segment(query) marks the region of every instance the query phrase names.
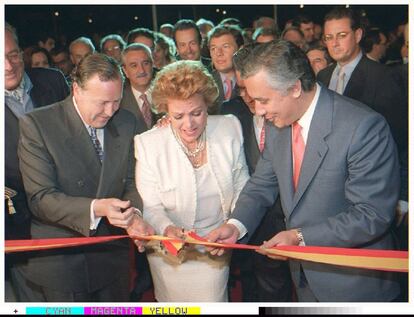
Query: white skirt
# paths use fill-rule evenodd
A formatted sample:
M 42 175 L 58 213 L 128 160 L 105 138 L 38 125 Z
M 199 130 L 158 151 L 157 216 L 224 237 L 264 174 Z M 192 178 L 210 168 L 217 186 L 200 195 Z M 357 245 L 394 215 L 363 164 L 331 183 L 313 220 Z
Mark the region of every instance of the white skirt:
M 206 252 L 192 248 L 184 251 L 185 255 L 178 258 L 168 254 L 167 255 L 158 250 L 148 250 L 147 255 L 153 280 L 155 297 L 158 302 L 228 302 L 227 284 L 229 275 L 229 262 L 231 255 L 229 251 L 224 256 L 213 256 Z

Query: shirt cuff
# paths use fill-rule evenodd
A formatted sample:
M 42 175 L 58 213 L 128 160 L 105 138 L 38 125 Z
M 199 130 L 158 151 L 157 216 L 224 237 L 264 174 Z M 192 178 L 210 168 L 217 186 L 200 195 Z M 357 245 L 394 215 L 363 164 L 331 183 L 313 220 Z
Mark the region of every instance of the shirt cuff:
M 94 211 L 94 204 L 96 200 L 95 198 L 91 203 L 90 208 L 90 230 L 96 230 L 102 217 L 96 217 Z
M 228 220 L 227 223 L 230 224 L 234 225 L 239 230 L 239 234 L 238 239 L 239 240 L 244 237 L 247 233 L 248 232 L 245 226 L 238 220 L 234 218 L 232 218 Z

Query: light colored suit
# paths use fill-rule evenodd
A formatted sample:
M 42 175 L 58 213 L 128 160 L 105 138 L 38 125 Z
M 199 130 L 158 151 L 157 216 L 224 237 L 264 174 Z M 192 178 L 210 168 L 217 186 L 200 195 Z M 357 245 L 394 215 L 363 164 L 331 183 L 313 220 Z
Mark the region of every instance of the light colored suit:
M 291 127 L 279 129 L 268 124 L 266 132 L 266 147 L 253 175 L 241 193 L 232 216 L 242 222 L 250 232 L 254 232 L 268 206 L 272 205 L 280 192 L 287 228 L 302 228 L 306 245 L 315 246 L 348 247 L 376 249 L 393 249 L 394 245 L 389 230 L 394 217 L 395 208 L 398 197 L 399 183 L 397 155 L 389 128 L 383 117 L 360 103 L 322 88 L 310 127 L 297 192 L 293 187 L 292 173 Z M 398 284 L 390 273 L 339 267 L 302 261 L 290 261 L 293 280 L 297 286 L 300 282 L 300 265 L 302 267 L 310 288 L 319 301 L 390 301 L 397 297 L 399 290 Z
M 20 132 L 19 154 L 21 170 L 30 208 L 33 214 L 31 233 L 33 238 L 55 238 L 88 236 L 93 233 L 90 230 L 90 208 L 92 200 L 96 198 L 118 198 L 124 200 L 130 200 L 132 205 L 138 207 L 142 204 L 135 186 L 132 140 L 139 129 L 135 120 L 129 112 L 121 109 L 113 116 L 104 129 L 104 158 L 101 166 L 88 132 L 73 104 L 72 95 L 63 101 L 34 111 L 20 120 Z M 121 278 L 128 280 L 128 240 L 82 247 L 66 248 L 36 253 L 24 269 L 27 279 L 38 285 L 61 291 L 74 292 L 93 292 Z M 100 236 L 125 234 L 125 230 L 110 225 L 106 218 L 102 218 L 94 235 Z
M 166 227 L 172 225 L 189 230 L 195 228 L 195 223 L 199 209 L 197 194 L 198 190 L 195 171 L 173 134 L 170 126 L 154 129 L 135 137 L 135 155 L 137 159 L 136 174 L 136 183 L 144 205 L 144 219 L 153 226 L 158 234 L 163 234 Z M 154 282 L 156 299 L 160 301 L 223 301 L 227 300 L 226 288 L 228 276 L 228 260 L 194 251 L 187 261 L 178 266 L 168 263 L 167 259 L 156 253 L 148 254 L 148 258 Z M 207 158 L 207 166 L 216 184 L 221 204 L 221 211 L 211 210 L 211 215 L 220 214 L 217 225 L 221 224 L 222 220 L 228 218 L 240 193 L 248 178 L 248 171 L 245 160 L 241 127 L 239 121 L 232 115 L 225 116 L 209 116 L 206 129 Z M 198 283 L 194 283 L 194 274 L 197 274 Z

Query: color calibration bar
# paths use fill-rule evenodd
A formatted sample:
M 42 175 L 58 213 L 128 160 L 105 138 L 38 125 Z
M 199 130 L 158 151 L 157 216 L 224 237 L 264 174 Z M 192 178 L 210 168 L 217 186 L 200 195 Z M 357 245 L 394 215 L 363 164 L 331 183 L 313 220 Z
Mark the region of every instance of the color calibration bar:
M 201 315 L 201 307 L 172 306 L 170 307 L 137 307 L 133 306 L 129 307 L 115 306 L 98 306 L 94 307 L 26 307 L 26 314 L 31 315 Z

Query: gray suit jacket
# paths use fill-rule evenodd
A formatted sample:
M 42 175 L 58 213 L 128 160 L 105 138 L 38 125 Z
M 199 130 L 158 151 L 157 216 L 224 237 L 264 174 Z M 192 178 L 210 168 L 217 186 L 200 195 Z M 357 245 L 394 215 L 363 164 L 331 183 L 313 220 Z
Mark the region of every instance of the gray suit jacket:
M 254 231 L 267 207 L 272 205 L 279 193 L 288 228 L 302 228 L 305 244 L 311 246 L 321 246 L 380 249 L 393 249 L 394 245 L 389 229 L 394 217 L 395 206 L 398 198 L 399 182 L 398 164 L 395 146 L 388 125 L 382 116 L 360 103 L 322 88 L 310 128 L 297 191 L 294 191 L 292 177 L 291 127 L 280 129 L 267 125 L 265 150 L 255 172 L 240 195 L 233 216 L 244 224 L 250 233 Z M 400 288 L 391 273 L 347 268 L 301 261 L 290 261 L 293 280 L 297 286 L 300 281 L 300 265 L 302 267 L 311 289 L 319 301 L 389 301 L 397 297 Z
M 75 109 L 71 96 L 63 101 L 34 111 L 20 119 L 20 141 L 18 151 L 23 179 L 33 217 L 31 228 L 32 238 L 82 237 L 90 235 L 90 205 L 94 198 L 117 198 L 131 201 L 132 205 L 140 208 L 142 203 L 135 186 L 134 173 L 133 138 L 139 129 L 131 113 L 121 109 L 113 116 L 104 129 L 104 158 L 101 166 L 88 132 Z M 128 274 L 128 240 L 81 247 L 65 248 L 35 253 L 23 269 L 27 279 L 39 285 L 70 292 L 92 292 L 109 284 L 124 274 Z M 125 234 L 124 230 L 110 225 L 103 217 L 96 231 L 96 236 Z

